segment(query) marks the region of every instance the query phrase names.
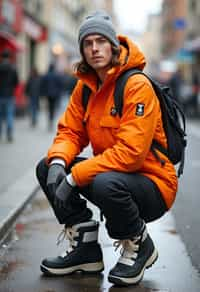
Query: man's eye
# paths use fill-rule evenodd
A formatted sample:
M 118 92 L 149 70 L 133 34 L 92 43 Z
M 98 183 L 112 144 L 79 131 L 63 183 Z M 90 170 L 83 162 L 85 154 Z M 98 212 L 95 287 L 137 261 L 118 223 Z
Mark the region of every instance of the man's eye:
M 90 44 L 90 42 L 85 41 L 83 45 L 85 46 L 83 47 L 88 47 Z
M 99 38 L 99 42 L 103 43 L 107 41 L 105 38 L 101 38 L 100 40 Z

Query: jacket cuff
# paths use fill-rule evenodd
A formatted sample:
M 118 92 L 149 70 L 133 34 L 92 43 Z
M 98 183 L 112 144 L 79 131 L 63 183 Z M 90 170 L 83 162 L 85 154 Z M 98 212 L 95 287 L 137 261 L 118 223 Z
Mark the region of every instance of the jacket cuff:
M 75 187 L 77 185 L 71 173 L 67 175 L 66 178 L 68 183 L 73 187 Z
M 50 165 L 55 164 L 59 164 L 62 165 L 65 169 L 66 165 L 66 164 L 64 160 L 59 158 L 57 158 L 53 159 L 50 163 Z

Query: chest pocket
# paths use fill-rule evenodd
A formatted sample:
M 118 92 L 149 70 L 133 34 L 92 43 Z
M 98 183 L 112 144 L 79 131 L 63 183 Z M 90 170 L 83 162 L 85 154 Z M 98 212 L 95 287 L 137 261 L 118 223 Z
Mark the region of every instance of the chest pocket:
M 91 143 L 95 154 L 97 154 L 101 153 L 106 149 L 113 146 L 116 142 L 117 137 L 117 133 L 119 129 L 120 123 L 120 118 L 114 117 L 112 117 L 108 115 L 102 115 L 99 120 L 97 119 L 92 120 L 92 117 L 89 118 L 88 128 L 89 132 L 88 132 Z
M 102 127 L 105 131 L 106 129 L 114 135 L 116 134 L 120 126 L 120 118 L 117 116 L 114 117 L 110 115 L 107 115 L 103 116 L 100 120 L 100 127 Z

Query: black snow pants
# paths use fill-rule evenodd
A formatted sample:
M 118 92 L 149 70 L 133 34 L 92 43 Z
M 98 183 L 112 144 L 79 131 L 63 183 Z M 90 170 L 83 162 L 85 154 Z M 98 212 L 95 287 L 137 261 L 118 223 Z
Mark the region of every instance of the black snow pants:
M 54 205 L 54 198 L 48 191 L 46 183 L 48 172 L 48 166 L 45 161 L 43 158 L 37 165 L 36 174 L 41 187 L 53 209 L 57 219 L 60 224 L 64 224 L 67 227 L 90 220 L 93 214 L 91 210 L 87 205 L 87 199 L 100 209 L 104 216 L 106 221 L 106 226 L 109 236 L 114 239 L 128 239 L 133 237 L 139 233 L 142 227 L 144 221 L 147 223 L 155 220 L 161 217 L 167 210 L 165 203 L 159 190 L 155 183 L 145 176 L 138 173 L 127 173 L 112 171 L 98 174 L 90 184 L 86 186 L 78 188 L 77 193 L 70 200 L 66 207 L 58 210 Z M 66 174 L 70 172 L 71 167 L 85 158 L 77 157 L 71 165 L 66 170 Z

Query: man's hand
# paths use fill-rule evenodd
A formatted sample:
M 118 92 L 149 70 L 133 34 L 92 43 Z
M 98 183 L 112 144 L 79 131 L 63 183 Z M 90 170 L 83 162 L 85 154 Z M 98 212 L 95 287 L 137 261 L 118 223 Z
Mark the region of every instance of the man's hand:
M 52 196 L 55 196 L 56 190 L 59 184 L 61 183 L 62 179 L 66 177 L 66 173 L 64 167 L 60 164 L 51 164 L 48 171 L 47 182 L 47 187 Z
M 57 189 L 56 190 L 54 201 L 55 206 L 59 208 L 65 207 L 68 200 L 76 191 L 76 187 L 72 187 L 68 182 L 66 176 L 59 185 Z

